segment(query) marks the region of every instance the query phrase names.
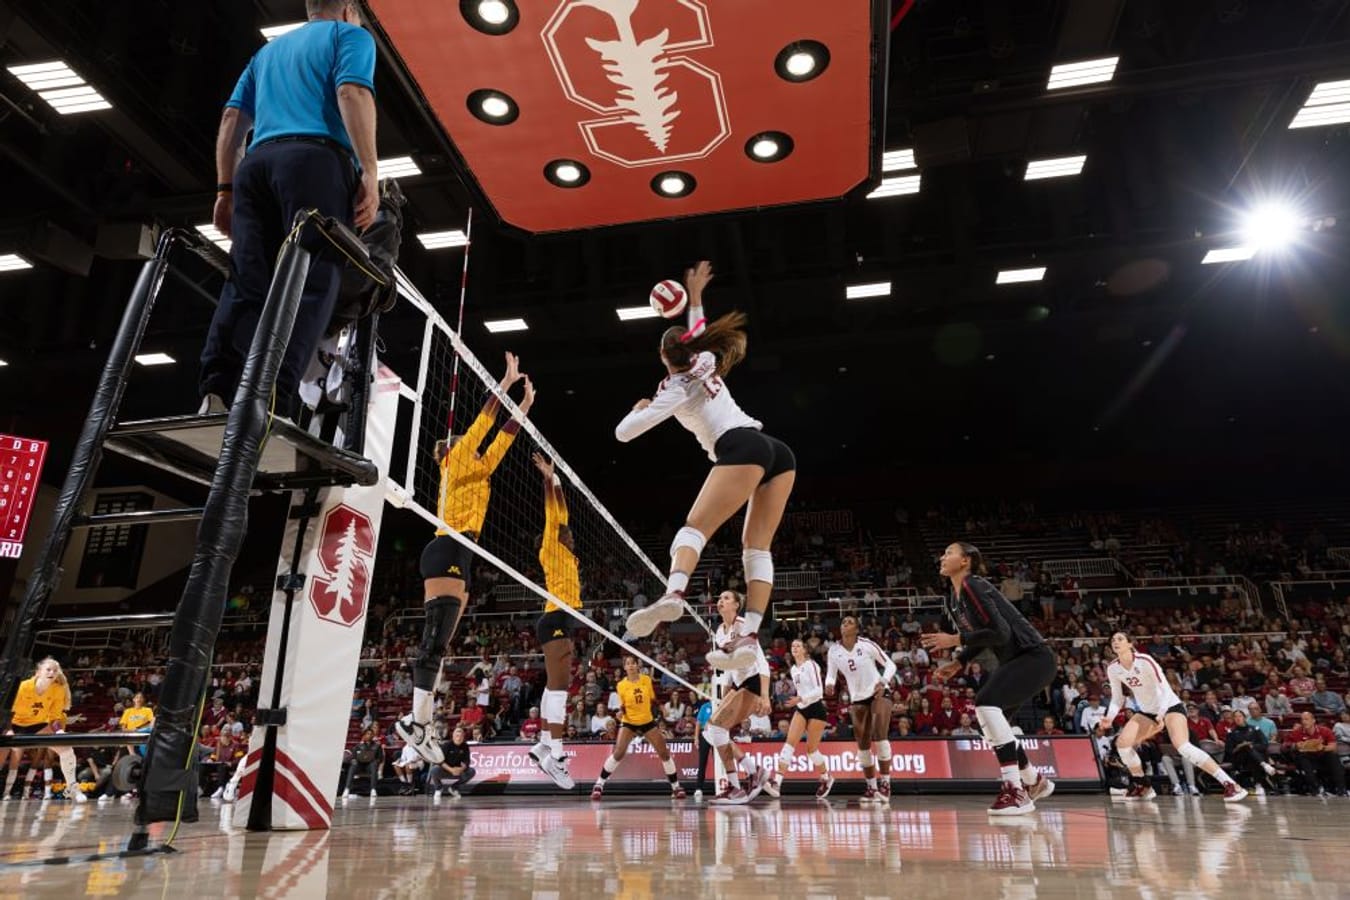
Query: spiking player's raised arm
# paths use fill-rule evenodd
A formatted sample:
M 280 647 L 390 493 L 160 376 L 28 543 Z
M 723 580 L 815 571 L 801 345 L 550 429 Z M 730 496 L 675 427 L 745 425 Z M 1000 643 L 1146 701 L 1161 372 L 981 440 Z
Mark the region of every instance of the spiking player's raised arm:
M 640 400 L 616 428 L 616 439 L 627 442 L 672 416 L 694 435 L 714 465 L 671 547 L 672 565 L 663 597 L 630 615 L 626 626 L 638 638 L 651 634 L 661 623 L 677 621 L 685 609 L 684 591 L 708 539 L 735 513 L 749 503 L 743 535 L 743 563 L 748 595 L 743 629 L 734 640 L 707 653 L 708 662 L 719 669 L 741 669 L 754 663 L 758 646 L 758 629 L 768 608 L 773 582 L 773 566 L 770 547 L 795 481 L 796 460 L 787 444 L 762 432 L 762 424 L 745 413 L 732 398 L 723 378 L 746 354 L 745 315 L 736 311 L 707 324 L 703 320 L 703 293 L 714 274 L 705 260 L 686 272 L 691 327 L 671 327 L 662 336 L 659 355 L 668 372 L 653 400 Z

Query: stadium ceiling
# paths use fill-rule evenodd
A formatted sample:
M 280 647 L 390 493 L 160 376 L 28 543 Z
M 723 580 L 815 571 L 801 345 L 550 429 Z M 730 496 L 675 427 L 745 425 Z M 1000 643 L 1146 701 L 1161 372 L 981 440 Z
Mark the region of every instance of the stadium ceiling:
M 1317 365 L 1342 363 L 1345 305 L 1332 302 L 1345 275 L 1350 131 L 1311 99 L 1317 84 L 1350 78 L 1350 3 L 1340 0 L 1174 4 L 1161 0 L 1036 0 L 1015 4 L 921 0 L 875 4 L 678 0 L 497 3 L 519 15 L 513 32 L 492 36 L 468 23 L 480 3 L 445 3 L 410 27 L 411 0 L 369 0 L 367 8 L 382 48 L 377 80 L 381 159 L 408 158 L 402 183 L 410 202 L 402 265 L 432 299 L 453 313 L 464 251 L 451 240 L 419 242 L 415 235 L 461 230 L 474 207 L 466 335 L 485 358 L 510 345 L 557 385 L 591 396 L 648 376 L 659 323 L 620 321 L 614 309 L 642 303 L 651 284 L 706 255 L 717 262 L 713 309 L 735 305 L 751 313 L 752 367 L 778 374 L 786 411 L 821 409 L 830 379 L 872 372 L 926 386 L 936 376 L 1015 398 L 1055 390 L 1075 430 L 1100 426 L 1145 360 L 1181 328 L 1187 353 L 1226 359 L 1223 341 L 1286 335 L 1311 384 L 1331 385 Z M 0 260 L 15 252 L 33 268 L 0 272 L 0 418 L 57 414 L 26 390 L 34 383 L 86 385 L 102 358 L 152 229 L 207 222 L 212 198 L 214 133 L 222 101 L 267 28 L 303 19 L 301 0 L 129 0 L 117 4 L 0 2 L 0 156 L 10 174 L 0 218 Z M 637 125 L 616 98 L 595 99 L 606 78 L 596 62 L 630 35 L 638 46 L 665 29 L 674 105 L 657 88 Z M 154 321 L 147 348 L 194 360 L 220 273 L 189 261 Z M 1300 203 L 1301 245 L 1293 258 L 1200 265 L 1207 253 L 1240 242 L 1239 213 L 1268 196 Z M 21 67 L 60 60 L 109 107 L 64 112 L 24 78 Z M 787 47 L 829 50 L 818 78 L 789 81 Z M 389 354 L 410 353 L 417 340 L 394 315 L 385 325 Z M 660 173 L 691 174 L 695 189 L 683 196 L 660 196 Z M 518 316 L 530 325 L 525 334 L 490 335 L 481 322 Z M 942 405 L 915 395 L 912 414 L 940 431 Z M 491 91 L 506 96 L 512 125 L 489 124 L 473 114 L 502 110 Z M 191 376 L 163 371 L 162 391 L 190 394 Z M 654 135 L 683 160 L 658 164 Z M 848 287 L 887 284 L 863 299 L 847 299 Z M 1214 400 L 1215 416 L 1232 415 L 1228 396 Z M 1000 271 L 1045 271 L 1000 283 Z

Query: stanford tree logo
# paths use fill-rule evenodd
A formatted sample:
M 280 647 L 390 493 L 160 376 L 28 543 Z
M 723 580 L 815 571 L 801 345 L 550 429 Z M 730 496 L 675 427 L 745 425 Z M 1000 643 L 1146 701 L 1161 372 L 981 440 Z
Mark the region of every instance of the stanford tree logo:
M 311 579 L 308 592 L 310 601 L 320 618 L 350 627 L 363 617 L 366 609 L 375 547 L 373 523 L 366 515 L 342 503 L 325 514 L 317 558 L 323 571 Z

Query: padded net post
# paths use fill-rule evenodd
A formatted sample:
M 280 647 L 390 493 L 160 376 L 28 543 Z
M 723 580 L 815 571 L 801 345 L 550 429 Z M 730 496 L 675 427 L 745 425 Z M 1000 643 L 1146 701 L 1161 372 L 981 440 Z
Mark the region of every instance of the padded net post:
M 249 492 L 259 458 L 272 393 L 293 327 L 312 254 L 293 239 L 285 244 L 245 362 L 238 391 L 232 405 L 217 466 L 199 530 L 195 554 L 169 640 L 169 653 L 153 732 L 146 747 L 142 793 L 136 816 L 137 824 L 174 820 L 197 820 L 196 729 L 209 680 L 211 659 L 224 612 L 229 577 L 246 533 Z M 298 226 L 308 214 L 301 211 L 295 220 Z

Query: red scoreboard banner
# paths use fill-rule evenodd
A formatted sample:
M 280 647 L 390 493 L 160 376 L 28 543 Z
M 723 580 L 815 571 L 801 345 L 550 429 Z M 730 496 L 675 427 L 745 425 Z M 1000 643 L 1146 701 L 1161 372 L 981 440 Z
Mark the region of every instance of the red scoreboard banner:
M 999 767 L 991 747 L 981 739 L 913 738 L 892 740 L 892 781 L 920 781 L 938 788 L 945 783 L 996 781 L 1000 776 Z M 1103 779 L 1090 739 L 1085 736 L 1028 736 L 1021 739 L 1032 765 L 1054 780 L 1100 787 Z M 476 782 L 503 785 L 551 785 L 551 781 L 536 767 L 529 755 L 530 744 L 486 743 L 472 746 L 471 763 L 478 772 Z M 649 744 L 635 741 L 609 784 L 663 782 L 665 778 L 659 760 Z M 611 744 L 581 743 L 567 745 L 570 772 L 579 785 L 593 782 L 610 750 Z M 820 746 L 830 772 L 843 780 L 862 778 L 856 745 L 847 741 L 824 741 Z M 691 740 L 669 742 L 682 779 L 688 782 L 697 778 L 697 752 Z M 802 743 L 785 775 L 789 782 L 813 782 L 815 778 Z M 737 745 L 761 765 L 771 765 L 782 743 L 763 741 Z M 712 779 L 712 763 L 710 759 L 707 776 Z
M 40 476 L 48 446 L 46 441 L 0 434 L 0 558 L 18 559 L 21 555 L 24 537 L 36 497 Z

